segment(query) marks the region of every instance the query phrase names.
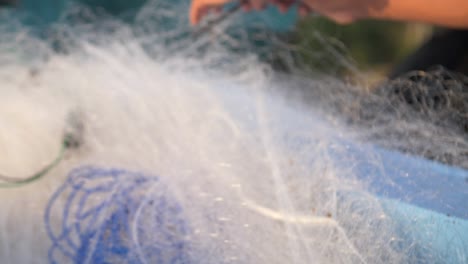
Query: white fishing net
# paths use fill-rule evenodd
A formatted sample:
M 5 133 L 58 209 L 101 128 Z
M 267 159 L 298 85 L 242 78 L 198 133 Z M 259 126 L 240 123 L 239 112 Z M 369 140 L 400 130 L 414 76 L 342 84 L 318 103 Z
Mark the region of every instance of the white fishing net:
M 182 38 L 173 45 L 173 34 L 186 34 L 185 29 L 163 32 L 148 30 L 151 19 L 174 16 L 164 10 L 156 11 L 150 6 L 142 11 L 134 28 L 108 18 L 98 26 L 92 23 L 55 29 L 59 48 L 22 32 L 5 32 L 0 43 L 1 82 L 0 127 L 0 174 L 20 177 L 46 165 L 60 149 L 62 134 L 70 114 L 75 114 L 83 128 L 78 149 L 67 152 L 63 161 L 49 173 L 39 180 L 18 188 L 0 190 L 0 196 L 4 202 L 0 216 L 0 260 L 4 263 L 466 263 L 468 251 L 466 237 L 467 225 L 462 216 L 443 218 L 446 224 L 435 229 L 430 219 L 444 212 L 437 213 L 382 198 L 373 192 L 372 181 L 357 168 L 364 159 L 377 171 L 385 166 L 384 154 L 366 145 L 376 144 L 466 168 L 466 133 L 458 120 L 466 120 L 466 107 L 460 93 L 466 96 L 466 82 L 455 79 L 446 80 L 444 72 L 429 73 L 436 86 L 410 79 L 385 84 L 381 90 L 371 93 L 333 78 L 303 78 L 296 74 L 279 74 L 249 52 L 232 53 L 233 42 L 244 51 L 251 49 L 244 41 L 222 34 L 223 24 L 195 39 Z M 443 208 L 457 206 L 462 213 L 466 204 L 447 204 L 442 200 Z M 449 88 L 437 93 L 438 99 L 430 91 L 438 85 Z M 461 198 L 468 196 L 459 186 L 453 192 Z M 444 195 L 421 191 L 424 197 Z M 450 246 L 439 246 L 440 241 L 451 241 Z M 357 157 L 348 154 L 351 148 L 356 148 Z M 410 85 L 419 85 L 420 90 L 409 90 Z M 415 96 L 417 103 L 405 104 Z

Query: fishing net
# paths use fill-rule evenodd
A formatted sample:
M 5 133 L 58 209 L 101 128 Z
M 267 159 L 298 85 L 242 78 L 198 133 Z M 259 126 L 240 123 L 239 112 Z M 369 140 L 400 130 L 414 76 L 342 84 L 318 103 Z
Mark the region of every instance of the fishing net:
M 20 188 L 1 190 L 3 213 L 0 217 L 0 258 L 3 263 L 390 263 L 464 263 L 467 255 L 466 190 L 466 131 L 460 121 L 467 117 L 464 102 L 466 79 L 440 69 L 426 73 L 412 73 L 397 80 L 386 82 L 375 90 L 325 75 L 311 78 L 294 68 L 287 73 L 279 73 L 252 52 L 250 37 L 235 40 L 223 32 L 229 25 L 229 20 L 197 38 L 184 38 L 175 30 L 180 41 L 173 42 L 173 35 L 156 30 L 143 22 L 158 18 L 158 11 L 149 7 L 140 13 L 136 24 L 130 25 L 107 17 L 98 24 L 83 23 L 57 27 L 62 47 L 58 53 L 53 41 L 15 32 L 7 33 L 16 37 L 0 41 L 0 80 L 3 84 L 0 109 L 0 146 L 2 174 L 13 177 L 26 174 L 50 161 L 63 143 L 63 131 L 69 129 L 82 131 L 66 142 L 77 142 L 47 176 Z M 77 111 L 79 127 L 69 123 L 66 118 Z M 161 18 L 173 16 L 166 10 L 160 10 Z M 269 46 L 260 57 L 273 51 Z

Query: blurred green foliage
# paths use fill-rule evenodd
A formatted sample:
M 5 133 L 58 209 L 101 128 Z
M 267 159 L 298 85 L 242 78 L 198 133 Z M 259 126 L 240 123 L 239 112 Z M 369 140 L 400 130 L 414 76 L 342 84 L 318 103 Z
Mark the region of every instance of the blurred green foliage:
M 383 73 L 394 65 L 402 60 L 421 44 L 422 41 L 431 33 L 432 29 L 427 26 L 385 21 L 360 21 L 347 25 L 339 25 L 334 23 L 327 19 L 318 17 L 313 17 L 300 21 L 289 43 L 296 45 L 297 54 L 305 64 L 314 68 L 320 67 L 323 71 L 323 67 L 335 68 L 344 62 L 337 57 L 339 52 L 343 58 L 348 58 L 350 62 L 363 71 L 370 71 Z M 336 49 L 330 55 L 330 47 Z

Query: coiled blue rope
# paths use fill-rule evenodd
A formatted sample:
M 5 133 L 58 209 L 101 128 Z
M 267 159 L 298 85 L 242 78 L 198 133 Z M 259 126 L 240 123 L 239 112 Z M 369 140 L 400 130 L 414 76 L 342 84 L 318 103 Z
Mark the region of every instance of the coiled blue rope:
M 86 263 L 94 264 L 121 263 L 135 264 L 152 263 L 164 264 L 169 263 L 180 264 L 191 263 L 189 256 L 189 247 L 186 237 L 188 233 L 188 227 L 183 217 L 182 209 L 159 180 L 155 177 L 147 176 L 140 173 L 117 169 L 104 169 L 92 167 L 84 167 L 73 170 L 66 181 L 53 195 L 46 208 L 45 217 L 46 230 L 52 242 L 48 256 L 50 264 L 69 263 L 81 264 Z

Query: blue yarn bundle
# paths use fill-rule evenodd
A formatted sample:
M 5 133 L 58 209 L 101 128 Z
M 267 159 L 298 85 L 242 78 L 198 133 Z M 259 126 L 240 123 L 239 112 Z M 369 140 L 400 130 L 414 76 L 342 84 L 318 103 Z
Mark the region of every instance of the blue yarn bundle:
M 48 257 L 51 264 L 66 263 L 87 263 L 94 264 L 117 263 L 139 264 L 148 263 L 172 263 L 176 264 L 191 263 L 188 254 L 188 244 L 185 238 L 188 232 L 188 227 L 182 216 L 182 208 L 169 194 L 158 178 L 118 169 L 103 169 L 91 167 L 85 167 L 74 170 L 70 173 L 66 182 L 55 192 L 47 206 L 45 216 L 46 230 L 52 242 Z

